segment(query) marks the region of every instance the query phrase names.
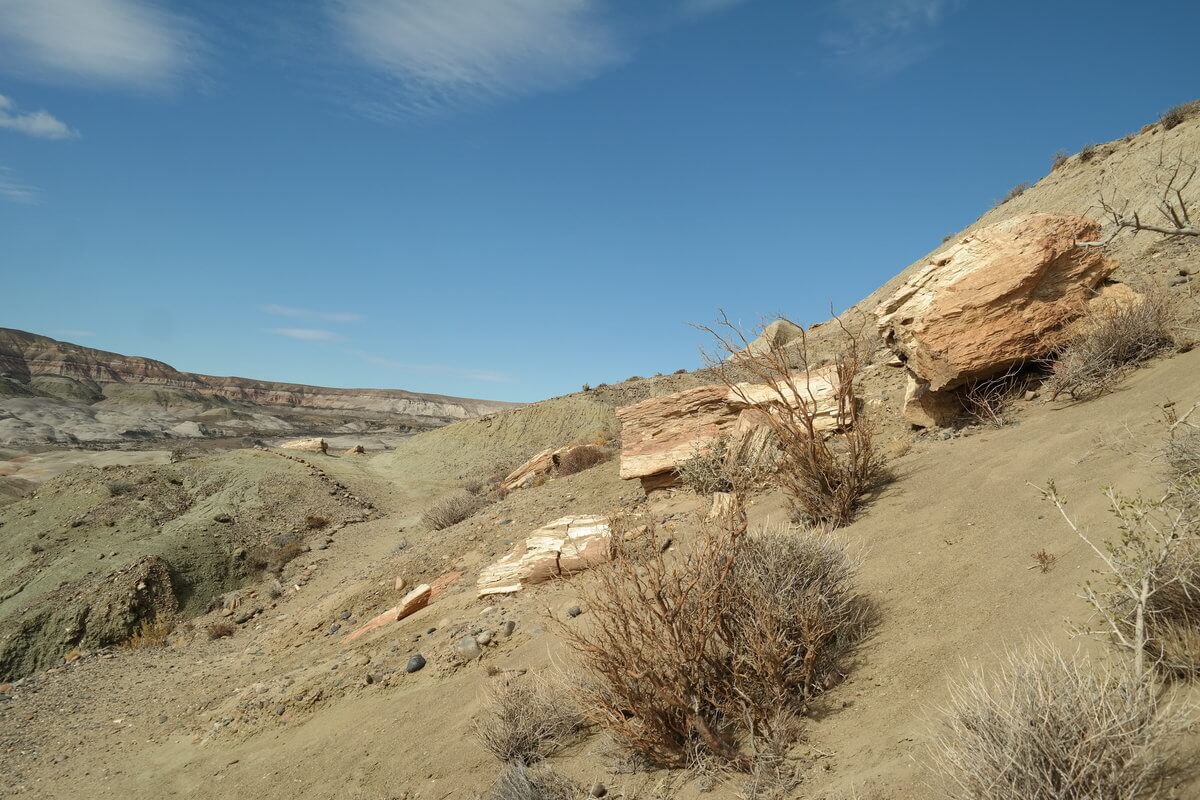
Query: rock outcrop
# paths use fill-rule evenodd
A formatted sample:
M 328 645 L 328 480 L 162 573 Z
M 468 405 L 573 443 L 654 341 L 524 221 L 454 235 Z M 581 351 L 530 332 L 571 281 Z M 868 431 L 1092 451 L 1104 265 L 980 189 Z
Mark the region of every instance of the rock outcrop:
M 937 393 L 998 373 L 1053 350 L 1062 340 L 1070 324 L 1085 313 L 1089 301 L 1116 266 L 1100 249 L 1080 247 L 1076 241 L 1098 239 L 1100 224 L 1081 216 L 1039 213 L 1019 216 L 982 229 L 945 248 L 874 311 L 883 339 L 904 359 L 912 379 L 906 415 L 915 425 L 937 424 L 946 407 L 946 398 Z
M 278 446 L 282 449 L 296 450 L 304 452 L 309 452 L 326 454 L 328 451 L 328 444 L 323 438 L 309 438 L 283 442 Z
M 424 607 L 433 599 L 433 588 L 427 584 L 421 584 L 403 597 L 398 605 L 378 615 L 348 635 L 344 641 L 348 643 L 372 631 L 407 617 Z
M 817 429 L 822 432 L 833 431 L 838 425 L 837 374 L 833 366 L 811 370 L 806 380 L 802 372 L 796 379 L 799 397 L 784 386 L 780 392 L 769 385 L 744 383 L 731 388 L 722 385 L 706 386 L 654 398 L 616 410 L 622 424 L 620 478 L 640 479 L 646 492 L 677 485 L 675 472 L 679 465 L 723 437 L 729 439 L 732 449 L 742 452 L 761 451 L 767 438 L 762 415 L 786 399 L 787 404 L 796 407 L 802 402 L 812 406 Z
M 569 459 L 572 454 L 592 447 L 591 445 L 568 445 L 560 448 L 543 450 L 532 457 L 512 472 L 501 482 L 500 487 L 507 491 L 526 488 L 533 484 L 538 478 L 551 475 L 564 459 Z
M 607 561 L 611 558 L 611 533 L 607 518 L 599 516 L 568 516 L 553 521 L 534 531 L 508 554 L 480 572 L 477 585 L 479 596 L 517 592 L 529 585 L 568 575 Z

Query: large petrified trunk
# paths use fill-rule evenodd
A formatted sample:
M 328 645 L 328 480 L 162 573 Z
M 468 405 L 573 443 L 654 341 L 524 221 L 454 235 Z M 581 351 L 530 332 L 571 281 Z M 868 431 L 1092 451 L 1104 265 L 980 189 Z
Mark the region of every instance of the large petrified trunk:
M 1078 246 L 1077 241 L 1097 239 L 1100 225 L 1085 217 L 1060 214 L 1031 214 L 1016 217 L 977 231 L 936 254 L 930 262 L 874 310 L 882 337 L 905 360 L 913 381 L 908 395 L 922 405 L 907 416 L 936 422 L 931 410 L 945 405 L 933 394 L 997 373 L 1048 353 L 1061 344 L 1070 325 L 1086 312 L 1088 301 L 1117 266 L 1098 249 Z
M 478 579 L 479 596 L 517 592 L 526 586 L 570 574 L 606 561 L 611 557 L 611 535 L 607 518 L 599 516 L 568 516 L 553 521 L 534 531 L 511 552 L 495 563 L 483 569 Z
M 622 425 L 621 479 L 640 479 L 646 492 L 678 484 L 675 472 L 679 465 L 722 438 L 729 438 L 732 451 L 746 453 L 761 452 L 765 443 L 763 415 L 784 402 L 793 407 L 803 403 L 812 408 L 817 431 L 830 432 L 838 426 L 838 375 L 834 366 L 797 374 L 794 382 L 797 393 L 785 386 L 779 391 L 767 384 L 741 383 L 732 388 L 721 385 L 704 386 L 650 399 L 616 410 Z

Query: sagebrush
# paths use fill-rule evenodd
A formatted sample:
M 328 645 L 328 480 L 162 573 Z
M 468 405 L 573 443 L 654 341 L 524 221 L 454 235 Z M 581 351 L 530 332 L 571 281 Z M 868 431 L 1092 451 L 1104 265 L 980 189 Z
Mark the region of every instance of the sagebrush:
M 1098 313 L 1083 321 L 1081 329 L 1052 360 L 1047 387 L 1053 399 L 1066 393 L 1075 399 L 1088 399 L 1111 390 L 1127 369 L 1150 359 L 1173 345 L 1178 325 L 1178 313 L 1176 301 L 1164 292 L 1152 292 L 1131 303 Z
M 582 718 L 561 692 L 555 692 L 547 684 L 529 679 L 518 679 L 502 683 L 489 689 L 484 709 L 476 718 L 473 725 L 475 735 L 480 744 L 500 761 L 532 765 L 561 748 L 581 728 Z
M 1176 748 L 1176 740 L 1188 725 L 1185 710 L 1162 701 L 1160 687 L 1127 671 L 1113 670 L 1067 658 L 1047 646 L 1009 654 L 991 676 L 978 672 L 951 686 L 949 700 L 932 743 L 932 766 L 945 782 L 945 796 L 963 800 L 1135 800 L 1174 797 L 1173 786 L 1189 767 Z
M 574 447 L 569 449 L 556 460 L 556 471 L 559 476 L 565 476 L 572 475 L 609 460 L 612 456 L 612 451 L 605 447 L 592 444 L 587 444 Z
M 567 777 L 544 765 L 531 768 L 519 763 L 506 765 L 487 794 L 487 800 L 574 800 L 583 796 L 581 788 Z
M 466 519 L 473 515 L 486 506 L 488 502 L 486 498 L 474 494 L 464 489 L 449 494 L 436 501 L 422 514 L 422 521 L 433 530 L 442 530 Z

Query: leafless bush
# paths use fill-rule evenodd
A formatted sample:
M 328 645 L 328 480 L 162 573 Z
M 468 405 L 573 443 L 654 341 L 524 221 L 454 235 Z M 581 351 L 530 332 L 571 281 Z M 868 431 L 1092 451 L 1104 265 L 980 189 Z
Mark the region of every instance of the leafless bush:
M 1033 371 L 1018 363 L 1000 375 L 974 381 L 962 388 L 959 394 L 963 410 L 967 417 L 982 425 L 1001 427 L 1007 423 L 1007 413 L 1016 399 L 1023 395 L 1034 380 Z
M 745 537 L 735 551 L 731 586 L 731 609 L 724 638 L 730 643 L 732 678 L 745 713 L 755 719 L 757 730 L 768 729 L 779 710 L 813 698 L 843 681 L 872 620 L 871 606 L 857 588 L 859 558 L 849 555 L 844 546 L 827 534 L 776 527 L 761 529 Z
M 485 710 L 474 722 L 474 732 L 480 743 L 500 761 L 532 765 L 561 748 L 580 727 L 582 722 L 580 715 L 566 702 L 566 698 L 553 693 L 543 684 L 528 680 L 512 680 L 491 688 Z
M 1169 479 L 1174 487 L 1193 493 L 1200 492 L 1200 427 L 1187 424 L 1187 418 L 1199 408 L 1199 403 L 1181 419 L 1169 420 L 1170 434 L 1165 450 L 1165 455 L 1169 471 Z
M 589 444 L 571 448 L 558 459 L 556 468 L 558 476 L 565 476 L 574 474 L 606 461 L 612 457 L 612 452 L 604 447 Z
M 1024 194 L 1028 189 L 1032 188 L 1032 184 L 1028 182 L 1021 182 L 1010 189 L 1000 200 L 996 206 L 1002 205 Z
M 531 768 L 519 763 L 506 765 L 487 795 L 488 800 L 575 800 L 583 795 L 582 790 L 573 781 L 554 770 L 545 766 Z
M 1165 130 L 1170 130 L 1191 118 L 1200 114 L 1200 99 L 1189 102 L 1172 107 L 1165 112 L 1160 119 L 1161 124 Z
M 702 535 L 675 555 L 654 547 L 646 558 L 636 561 L 619 549 L 611 566 L 597 572 L 597 585 L 587 598 L 593 624 L 586 628 L 562 627 L 566 640 L 579 654 L 585 677 L 580 688 L 584 713 L 625 747 L 652 765 L 681 768 L 695 762 L 698 756 L 746 770 L 752 766 L 741 745 L 780 733 L 775 727 L 781 711 L 796 708 L 839 681 L 866 627 L 865 604 L 853 585 L 857 563 L 830 539 L 792 530 L 767 530 L 749 535 L 735 529 L 705 529 Z
M 225 621 L 221 621 L 210 624 L 206 629 L 207 636 L 210 640 L 214 640 L 231 636 L 236 631 L 236 627 L 233 623 Z
M 697 447 L 691 457 L 680 464 L 676 469 L 678 477 L 683 486 L 703 497 L 717 492 L 748 491 L 767 482 L 776 469 L 772 452 L 751 452 L 746 448 L 734 448 L 727 437 L 721 437 L 706 447 Z
M 304 552 L 304 546 L 298 541 L 288 541 L 280 544 L 268 543 L 259 545 L 251 549 L 247 556 L 247 562 L 252 569 L 277 575 L 282 572 L 285 566 Z
M 1088 144 L 1083 147 L 1079 153 L 1079 157 L 1080 161 L 1085 163 L 1093 159 L 1097 153 L 1097 146 L 1094 144 Z
M 442 530 L 466 519 L 473 515 L 486 506 L 488 502 L 485 498 L 475 495 L 465 490 L 459 490 L 443 497 L 437 501 L 422 514 L 422 521 L 433 530 Z
M 785 345 L 773 342 L 751 349 L 747 335 L 722 314 L 717 327 L 697 326 L 714 338 L 719 352 L 706 357 L 709 371 L 746 405 L 763 408 L 762 420 L 772 433 L 780 455 L 775 479 L 791 500 L 795 520 L 811 524 L 837 527 L 850 523 L 865 498 L 888 477 L 883 454 L 875 447 L 873 426 L 860 407 L 854 383 L 861 366 L 858 334 L 853 334 L 838 322 L 844 337 L 842 351 L 819 372 L 811 370 L 807 334 L 801 326 L 799 339 Z M 765 398 L 756 394 L 761 389 L 767 393 Z
M 1051 363 L 1051 374 L 1047 386 L 1053 399 L 1065 393 L 1076 399 L 1093 397 L 1110 390 L 1126 370 L 1151 358 L 1172 345 L 1177 328 L 1177 307 L 1173 298 L 1162 292 L 1152 292 L 1127 305 L 1099 313 L 1084 321 L 1082 331 L 1066 344 Z
M 1098 584 L 1087 583 L 1084 594 L 1100 622 L 1099 629 L 1085 632 L 1110 641 L 1130 656 L 1134 676 L 1146 676 L 1153 670 L 1170 677 L 1200 678 L 1200 514 L 1195 505 L 1171 493 L 1155 501 L 1120 496 L 1110 489 L 1107 495 L 1121 535 L 1118 541 L 1099 546 L 1066 514 L 1065 506 L 1052 481 L 1043 494 L 1056 506 L 1064 520 L 1104 563 L 1103 581 Z
M 314 530 L 323 528 L 329 525 L 329 519 L 323 516 L 310 514 L 305 517 L 305 527 L 310 530 Z
M 121 496 L 132 492 L 134 488 L 134 484 L 128 481 L 120 480 L 116 480 L 107 484 L 107 488 L 110 496 L 115 497 Z
M 1069 154 L 1065 151 L 1060 149 L 1053 155 L 1052 162 L 1051 171 L 1055 171 L 1065 164 L 1069 159 Z
M 990 679 L 980 672 L 951 687 L 949 703 L 932 746 L 933 767 L 946 780 L 948 796 L 970 800 L 1132 800 L 1173 797 L 1170 786 L 1187 768 L 1174 746 L 1174 739 L 1187 727 L 1184 710 L 1161 701 L 1159 687 L 1127 672 L 1111 672 L 1067 659 L 1045 646 L 1026 652 L 1010 654 Z

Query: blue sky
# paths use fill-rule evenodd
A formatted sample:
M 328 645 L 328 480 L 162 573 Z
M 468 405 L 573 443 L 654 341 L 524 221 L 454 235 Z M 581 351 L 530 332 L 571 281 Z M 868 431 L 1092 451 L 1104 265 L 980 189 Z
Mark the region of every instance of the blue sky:
M 0 323 L 109 350 L 155 357 L 187 370 L 340 386 L 390 387 L 500 399 L 533 400 L 603 382 L 697 366 L 700 337 L 687 323 L 712 320 L 719 307 L 749 324 L 778 313 L 809 323 L 852 303 L 974 218 L 1017 182 L 1042 177 L 1055 151 L 1120 137 L 1200 93 L 1195 2 L 1053 2 L 961 0 L 334 0 L 174 3 L 146 0 L 0 0 Z

